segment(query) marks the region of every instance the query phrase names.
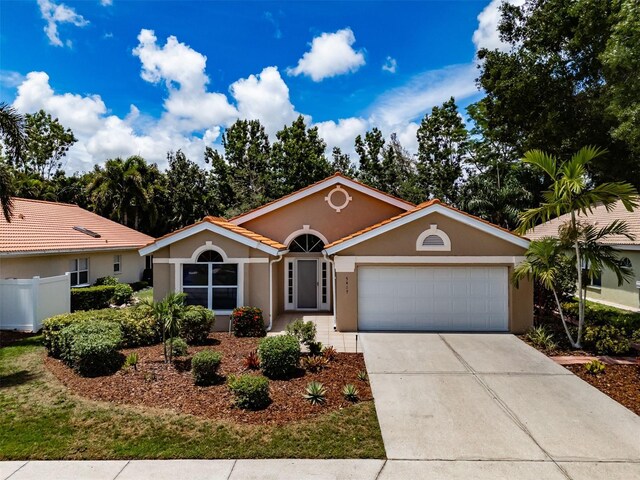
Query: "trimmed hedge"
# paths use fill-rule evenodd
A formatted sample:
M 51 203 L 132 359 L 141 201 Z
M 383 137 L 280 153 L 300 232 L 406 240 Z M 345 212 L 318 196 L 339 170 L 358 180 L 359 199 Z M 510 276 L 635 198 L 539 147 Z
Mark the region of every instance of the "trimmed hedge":
M 64 361 L 81 375 L 86 376 L 96 376 L 114 372 L 122 365 L 123 357 L 118 351 L 122 342 L 122 334 L 118 325 L 108 321 L 95 321 L 72 324 L 66 327 L 60 333 L 60 344 L 61 356 Z
M 221 353 L 210 350 L 205 350 L 195 354 L 192 358 L 191 363 L 192 376 L 195 384 L 198 385 L 210 385 L 214 383 L 218 380 L 218 370 L 222 357 Z
M 263 317 L 261 309 L 253 307 L 244 306 L 234 309 L 231 316 L 233 332 L 236 337 L 264 337 L 266 334 Z
M 227 382 L 228 387 L 235 396 L 234 405 L 240 408 L 254 410 L 262 409 L 269 405 L 270 401 L 269 392 L 269 382 L 267 378 L 248 374 L 244 374 L 239 376 L 230 376 Z
M 190 344 L 201 344 L 205 342 L 215 323 L 215 316 L 213 312 L 202 306 L 190 306 L 185 309 L 180 328 L 180 336 L 186 340 Z
M 106 285 L 110 286 L 114 286 L 119 284 L 119 280 L 116 277 L 112 276 L 104 276 L 106 277 L 101 277 L 97 278 L 94 284 L 94 286 L 102 286 Z
M 608 325 L 612 325 L 624 330 L 626 335 L 630 336 L 633 331 L 640 329 L 640 313 L 620 310 L 616 308 L 589 302 L 585 306 L 585 324 L 601 326 Z M 569 302 L 562 305 L 567 314 L 576 319 L 578 318 L 578 302 Z
M 107 308 L 114 294 L 116 286 L 110 285 L 103 285 L 101 286 L 96 286 L 71 289 L 71 311 L 78 311 L 97 310 L 100 309 Z
M 298 366 L 300 357 L 300 343 L 293 335 L 279 335 L 262 339 L 259 344 L 258 351 L 261 367 L 265 375 L 272 378 L 285 378 L 294 373 Z
M 624 329 L 611 325 L 590 325 L 585 328 L 584 341 L 585 345 L 594 348 L 598 354 L 605 355 L 613 354 L 614 355 L 623 355 L 628 353 L 631 347 L 631 343 L 628 337 L 629 335 Z
M 179 337 L 175 337 L 172 340 L 168 338 L 165 342 L 168 350 L 170 349 L 172 357 L 182 357 L 188 354 L 188 347 L 187 343 L 183 338 Z

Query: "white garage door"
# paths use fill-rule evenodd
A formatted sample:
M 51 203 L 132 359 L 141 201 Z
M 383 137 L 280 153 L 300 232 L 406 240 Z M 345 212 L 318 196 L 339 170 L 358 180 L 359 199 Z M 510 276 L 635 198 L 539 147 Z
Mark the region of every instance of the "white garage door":
M 504 331 L 508 331 L 508 279 L 506 267 L 358 267 L 358 320 L 359 330 Z

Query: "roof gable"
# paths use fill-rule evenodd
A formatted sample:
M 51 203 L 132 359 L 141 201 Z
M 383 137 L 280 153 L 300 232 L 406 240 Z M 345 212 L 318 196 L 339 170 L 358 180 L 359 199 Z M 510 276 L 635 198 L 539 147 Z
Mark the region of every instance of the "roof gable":
M 210 231 L 245 245 L 259 250 L 272 255 L 275 255 L 282 251 L 286 250 L 286 246 L 278 242 L 239 226 L 231 223 L 223 218 L 208 216 L 199 222 L 175 231 L 157 239 L 139 250 L 140 255 L 148 255 L 164 247 L 189 237 L 203 231 Z
M 424 217 L 432 213 L 436 212 L 457 221 L 524 248 L 528 248 L 529 240 L 513 233 L 508 230 L 449 206 L 442 204 L 439 200 L 435 199 L 419 205 L 413 209 L 345 237 L 325 246 L 325 251 L 329 256 L 353 246 Z
M 229 221 L 234 224 L 239 225 L 254 219 L 314 194 L 332 186 L 341 185 L 353 189 L 406 211 L 414 209 L 416 205 L 393 196 L 354 180 L 338 172 L 329 177 L 297 191 L 268 203 L 262 206 L 231 218 Z

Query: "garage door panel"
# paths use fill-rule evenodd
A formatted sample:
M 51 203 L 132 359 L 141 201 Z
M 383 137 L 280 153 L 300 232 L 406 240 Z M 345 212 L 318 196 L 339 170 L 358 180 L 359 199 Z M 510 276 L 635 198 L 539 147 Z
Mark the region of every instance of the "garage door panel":
M 508 280 L 506 267 L 367 267 L 358 268 L 358 292 L 359 330 L 430 330 L 453 331 L 506 331 L 508 327 Z

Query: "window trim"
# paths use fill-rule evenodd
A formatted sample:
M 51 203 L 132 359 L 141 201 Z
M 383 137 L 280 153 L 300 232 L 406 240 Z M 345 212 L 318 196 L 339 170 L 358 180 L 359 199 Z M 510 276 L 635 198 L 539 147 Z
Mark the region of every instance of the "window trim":
M 416 241 L 416 251 L 451 251 L 451 242 L 449 236 L 443 231 L 438 229 L 436 224 L 431 224 L 429 228 L 421 233 L 418 237 Z M 443 245 L 423 245 L 423 243 L 428 236 L 436 236 L 443 240 Z
M 114 254 L 113 257 L 113 271 L 114 275 L 118 275 L 122 274 L 122 255 L 120 254 Z M 117 271 L 116 269 L 116 264 L 118 267 Z
M 69 271 L 71 286 L 71 288 L 75 288 L 84 287 L 90 286 L 89 271 L 90 268 L 89 263 L 89 257 L 78 257 L 71 259 L 74 264 L 74 268 Z M 71 279 L 73 274 L 76 274 L 77 281 L 79 281 L 80 275 L 81 272 L 86 272 L 87 276 L 87 281 L 84 283 L 80 283 L 72 284 Z M 80 269 L 80 260 L 86 260 L 86 269 Z

